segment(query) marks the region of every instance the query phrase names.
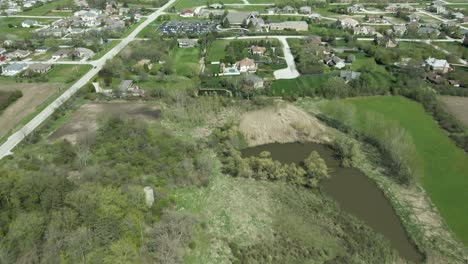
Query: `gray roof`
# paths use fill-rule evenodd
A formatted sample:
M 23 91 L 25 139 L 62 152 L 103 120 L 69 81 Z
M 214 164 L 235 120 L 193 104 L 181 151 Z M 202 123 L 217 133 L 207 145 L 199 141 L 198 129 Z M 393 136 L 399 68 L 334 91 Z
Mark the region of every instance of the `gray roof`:
M 123 92 L 127 91 L 131 86 L 133 83 L 133 81 L 131 80 L 122 80 L 120 84 L 119 85 L 118 89 Z
M 360 72 L 348 71 L 340 71 L 340 77 L 345 79 L 347 81 L 354 80 L 352 79 L 357 79 L 359 78 L 361 74 Z
M 51 66 L 51 64 L 39 63 L 34 63 L 29 66 L 29 69 L 33 71 L 40 71 L 49 69 Z
M 235 12 L 231 11 L 227 13 L 226 19 L 232 24 L 242 24 L 245 19 L 247 19 L 251 12 Z
M 21 71 L 27 68 L 28 65 L 24 63 L 13 63 L 9 65 L 5 67 L 4 66 L 4 71 Z

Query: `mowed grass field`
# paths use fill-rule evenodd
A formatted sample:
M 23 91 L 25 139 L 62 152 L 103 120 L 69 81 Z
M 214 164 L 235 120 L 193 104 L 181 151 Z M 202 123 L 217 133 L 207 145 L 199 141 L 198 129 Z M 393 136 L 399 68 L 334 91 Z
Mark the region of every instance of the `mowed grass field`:
M 302 75 L 295 79 L 288 79 L 276 80 L 272 83 L 271 88 L 270 94 L 274 96 L 300 96 L 298 97 L 307 96 L 312 96 L 315 94 L 315 90 L 321 86 L 324 81 L 333 76 L 332 74 L 323 74 L 321 75 Z
M 174 5 L 177 11 L 180 11 L 185 9 L 192 8 L 200 6 L 206 6 L 207 2 L 208 1 L 202 0 L 179 0 Z M 242 0 L 223 0 L 218 2 L 226 4 L 239 4 L 243 3 Z M 212 3 L 216 3 L 214 2 L 209 2 Z
M 224 58 L 225 54 L 225 49 L 227 45 L 228 45 L 230 41 L 228 40 L 216 40 L 212 42 L 211 46 L 208 51 L 207 56 L 207 62 L 217 62 Z
M 171 51 L 171 56 L 173 63 L 174 72 L 178 75 L 188 76 L 192 74 L 198 74 L 199 68 L 200 52 L 199 48 L 176 48 Z
M 20 13 L 18 14 L 20 15 L 41 16 L 45 15 L 56 16 L 70 16 L 72 13 L 70 8 L 70 10 L 60 11 L 56 9 L 66 7 L 70 7 L 74 6 L 73 1 L 74 0 L 59 0 L 55 1 L 49 2 L 38 7 L 35 7 L 30 10 Z
M 346 101 L 355 105 L 359 119 L 362 120 L 366 112 L 371 111 L 381 113 L 387 120 L 396 120 L 409 132 L 413 139 L 423 164 L 423 175 L 419 180 L 426 191 L 451 229 L 464 244 L 468 246 L 468 155 L 458 148 L 419 103 L 414 102 L 402 97 L 364 97 L 360 98 L 346 99 Z

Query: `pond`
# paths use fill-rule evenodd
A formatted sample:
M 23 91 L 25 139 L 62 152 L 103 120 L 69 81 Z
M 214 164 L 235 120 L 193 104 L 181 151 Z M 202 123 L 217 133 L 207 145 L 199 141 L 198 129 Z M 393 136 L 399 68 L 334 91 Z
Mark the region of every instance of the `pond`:
M 361 219 L 377 232 L 385 236 L 402 257 L 412 262 L 421 263 L 423 260 L 423 256 L 409 239 L 399 219 L 390 203 L 375 183 L 366 176 L 360 170 L 353 168 L 344 168 L 339 166 L 340 162 L 336 159 L 333 151 L 328 147 L 322 144 L 308 143 L 304 144 L 298 143 L 288 143 L 284 144 L 276 143 L 243 149 L 242 152 L 243 157 L 255 156 L 259 155 L 262 151 L 270 151 L 272 159 L 285 163 L 298 163 L 302 161 L 315 149 L 325 161 L 331 172 L 331 178 L 322 183 L 323 190 L 337 201 L 341 208 Z

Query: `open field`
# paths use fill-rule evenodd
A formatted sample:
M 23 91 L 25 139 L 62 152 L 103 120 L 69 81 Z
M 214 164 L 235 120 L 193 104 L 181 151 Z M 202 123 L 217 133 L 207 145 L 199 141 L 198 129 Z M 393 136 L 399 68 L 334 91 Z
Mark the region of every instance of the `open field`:
M 271 95 L 276 96 L 310 96 L 314 95 L 314 90 L 318 88 L 325 81 L 329 78 L 335 75 L 329 74 L 322 74 L 320 75 L 302 75 L 295 79 L 291 79 L 277 80 L 272 83 L 271 90 Z
M 77 79 L 83 75 L 92 68 L 91 67 L 90 65 L 55 65 L 49 73 L 47 73 L 50 82 L 70 83 L 77 80 Z
M 30 10 L 18 14 L 22 15 L 41 16 L 41 15 L 62 16 L 68 16 L 72 14 L 71 9 L 70 10 L 60 11 L 56 9 L 66 7 L 70 8 L 74 5 L 72 0 L 59 0 L 55 1 L 49 2 L 41 6 L 33 8 Z
M 174 71 L 176 75 L 190 76 L 194 74 L 198 74 L 199 70 L 199 48 L 175 48 L 170 52 L 170 57 L 173 61 Z
M 0 138 L 6 135 L 19 124 L 22 120 L 35 111 L 37 107 L 43 103 L 48 98 L 53 95 L 62 84 L 60 83 L 15 83 L 14 80 L 9 81 L 7 80 L 2 80 L 2 85 L 0 85 L 0 91 L 7 91 L 22 90 L 23 96 L 7 108 L 4 111 L 0 116 Z
M 51 134 L 49 140 L 66 139 L 74 144 L 81 138 L 83 138 L 96 132 L 100 121 L 113 116 L 128 117 L 135 118 L 146 121 L 154 121 L 160 116 L 160 108 L 151 103 L 139 102 L 112 102 L 108 103 L 104 102 L 92 102 L 81 106 L 79 109 L 72 113 L 70 117 L 64 123 L 61 127 Z
M 119 42 L 118 40 L 112 40 L 107 43 L 106 43 L 100 47 L 100 50 L 90 59 L 95 60 L 99 59 L 104 55 L 110 50 L 116 46 Z
M 229 43 L 229 40 L 217 40 L 213 41 L 207 53 L 207 61 L 210 62 L 216 62 L 221 60 L 224 56 L 224 52 L 226 47 Z
M 443 217 L 451 229 L 462 242 L 468 245 L 468 214 L 464 213 L 468 211 L 468 178 L 468 156 L 451 141 L 443 130 L 436 124 L 431 116 L 424 111 L 423 107 L 419 104 L 411 101 L 402 97 L 365 97 L 361 98 L 346 99 L 346 101 L 356 106 L 358 118 L 362 121 L 366 112 L 372 111 L 382 114 L 386 119 L 398 121 L 408 132 L 413 138 L 418 153 L 422 159 L 423 175 L 419 180 Z M 361 122 L 357 127 L 365 125 Z
M 207 2 L 208 1 L 202 0 L 179 0 L 174 5 L 177 11 L 180 11 L 184 9 L 192 8 L 200 6 L 206 6 Z M 240 0 L 223 0 L 222 3 L 227 4 L 239 4 L 244 3 Z
M 35 33 L 36 28 L 37 29 L 41 27 L 26 28 L 22 28 L 21 23 L 27 18 L 18 18 L 6 17 L 2 17 L 0 20 L 0 31 L 5 39 L 22 39 L 29 38 L 33 37 Z M 55 20 L 53 19 L 35 19 L 41 24 L 46 25 Z
M 456 116 L 460 121 L 468 127 L 468 99 L 467 97 L 447 96 L 441 96 L 440 98 L 450 112 Z

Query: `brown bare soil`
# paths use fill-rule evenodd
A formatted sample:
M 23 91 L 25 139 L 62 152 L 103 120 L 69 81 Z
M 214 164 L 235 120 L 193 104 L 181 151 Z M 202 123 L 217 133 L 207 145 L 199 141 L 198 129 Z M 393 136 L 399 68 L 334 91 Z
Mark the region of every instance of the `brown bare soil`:
M 126 118 L 137 118 L 137 119 L 150 122 L 158 119 L 160 115 L 160 108 L 151 103 L 141 102 L 91 102 L 82 106 L 70 116 L 66 123 L 49 136 L 50 140 L 66 139 L 72 143 L 76 143 L 77 141 L 95 133 L 99 127 L 99 123 L 104 120 L 113 116 L 118 116 Z
M 281 106 L 267 108 L 246 113 L 241 119 L 239 127 L 245 138 L 249 146 L 254 146 L 277 142 L 279 143 L 296 142 L 316 142 L 321 143 L 330 141 L 326 127 L 320 123 L 317 119 L 293 105 L 288 104 Z
M 13 83 L 6 85 L 0 85 L 0 91 L 4 91 L 8 92 L 18 90 L 22 90 L 23 96 L 6 108 L 0 116 L 0 138 L 6 135 L 13 129 L 26 117 L 35 111 L 37 107 L 53 94 L 61 84 L 59 83 Z
M 448 96 L 441 96 L 440 98 L 450 112 L 454 114 L 465 126 L 468 126 L 468 97 Z

